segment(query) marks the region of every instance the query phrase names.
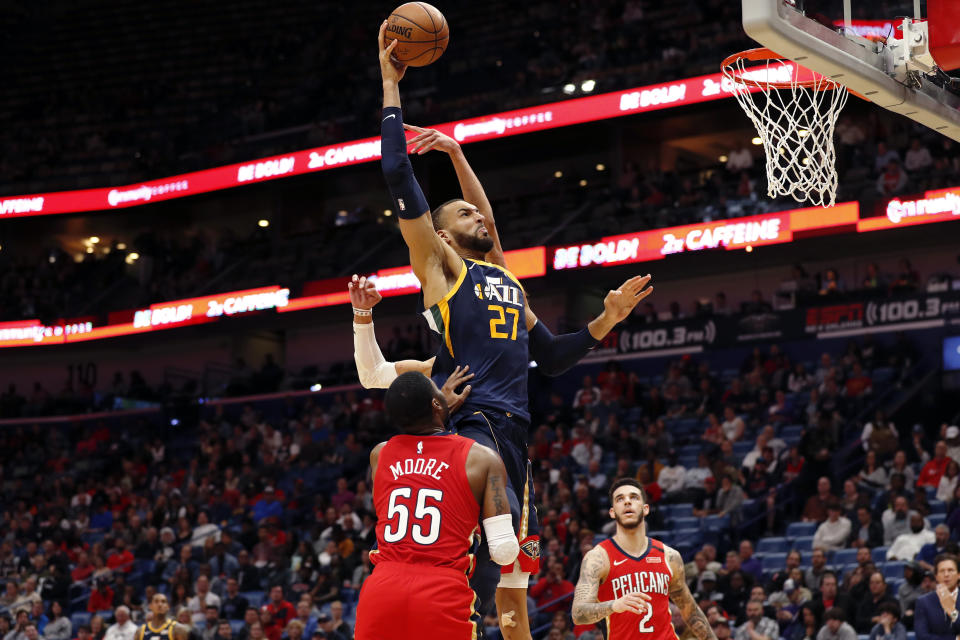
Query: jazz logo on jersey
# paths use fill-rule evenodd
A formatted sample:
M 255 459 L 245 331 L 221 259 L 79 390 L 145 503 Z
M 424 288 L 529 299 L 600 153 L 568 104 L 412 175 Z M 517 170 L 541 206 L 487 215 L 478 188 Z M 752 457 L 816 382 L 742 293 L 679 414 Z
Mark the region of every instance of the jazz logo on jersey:
M 417 444 L 417 453 L 418 455 L 422 455 L 423 449 L 423 443 L 424 442 L 420 441 Z
M 475 293 L 478 298 L 482 300 L 498 301 L 517 306 L 522 306 L 522 299 L 520 288 L 513 284 L 508 279 L 508 284 L 503 284 L 504 278 L 487 276 L 486 278 L 487 284 L 481 287 L 479 283 L 475 285 Z
M 670 576 L 662 572 L 652 572 L 640 571 L 616 577 L 611 581 L 615 600 L 626 594 L 635 592 L 656 593 L 663 595 L 668 595 Z

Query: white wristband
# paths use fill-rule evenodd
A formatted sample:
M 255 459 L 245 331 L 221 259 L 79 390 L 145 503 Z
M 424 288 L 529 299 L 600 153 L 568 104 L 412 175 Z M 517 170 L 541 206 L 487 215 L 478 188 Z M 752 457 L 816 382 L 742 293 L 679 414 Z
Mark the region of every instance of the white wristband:
M 353 311 L 354 315 L 364 317 L 368 316 L 372 316 L 372 310 L 368 309 L 359 309 L 353 306 Z

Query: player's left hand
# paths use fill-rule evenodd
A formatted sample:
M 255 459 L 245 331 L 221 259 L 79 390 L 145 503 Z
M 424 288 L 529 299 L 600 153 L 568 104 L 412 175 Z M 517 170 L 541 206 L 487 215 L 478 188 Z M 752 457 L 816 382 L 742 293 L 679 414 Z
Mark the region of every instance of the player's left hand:
M 382 296 L 378 291 L 374 283 L 365 277 L 359 277 L 355 273 L 348 284 L 348 288 L 350 299 L 352 306 L 358 309 L 370 309 L 382 300 Z
M 643 276 L 636 276 L 627 280 L 616 290 L 610 290 L 604 300 L 605 314 L 615 322 L 620 322 L 628 317 L 637 304 L 653 292 L 653 287 L 648 285 L 651 279 L 651 274 Z
M 474 373 L 468 373 L 469 369 L 469 364 L 462 367 L 457 366 L 440 389 L 446 400 L 449 408 L 449 413 L 452 414 L 461 407 L 472 390 L 472 386 L 467 384 L 459 394 L 454 391 L 464 383 L 474 378 Z
M 432 149 L 435 149 L 450 154 L 460 149 L 459 142 L 435 129 L 430 129 L 404 123 L 404 128 L 408 131 L 412 131 L 419 134 L 407 142 L 408 145 L 413 144 L 414 146 L 411 151 L 416 152 L 421 155 Z

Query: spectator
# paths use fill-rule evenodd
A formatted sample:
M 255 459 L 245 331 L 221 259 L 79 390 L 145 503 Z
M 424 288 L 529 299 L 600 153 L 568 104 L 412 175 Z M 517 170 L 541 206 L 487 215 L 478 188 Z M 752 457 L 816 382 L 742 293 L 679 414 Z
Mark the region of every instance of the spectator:
M 891 284 L 891 291 L 915 291 L 919 285 L 919 275 L 907 258 L 900 258 L 898 261 L 898 271 L 895 278 Z
M 918 512 L 909 509 L 906 497 L 902 496 L 898 496 L 894 499 L 892 507 L 883 512 L 881 519 L 884 530 L 884 545 L 890 546 L 899 535 L 910 532 L 911 526 L 911 517 Z
M 803 521 L 808 522 L 823 522 L 827 517 L 827 505 L 833 502 L 835 498 L 831 493 L 831 486 L 829 478 L 824 476 L 819 478 L 817 482 L 817 493 L 809 497 L 805 504 L 802 516 Z
M 732 173 L 748 170 L 752 168 L 754 163 L 752 153 L 745 145 L 738 149 L 734 149 L 729 153 L 726 165 L 726 169 Z
M 937 488 L 936 499 L 946 502 L 951 501 L 958 483 L 960 472 L 960 466 L 953 458 L 949 458 L 944 475 L 941 478 Z
M 810 589 L 819 589 L 821 580 L 823 576 L 828 571 L 826 554 L 824 549 L 815 547 L 812 552 L 811 557 L 811 565 L 804 573 L 803 583 Z
M 737 442 L 742 438 L 745 430 L 745 424 L 742 418 L 736 415 L 733 405 L 727 405 L 724 409 L 724 420 L 721 424 L 721 428 L 724 438 L 732 442 Z
M 207 511 L 200 511 L 197 515 L 197 526 L 193 529 L 191 545 L 197 547 L 204 547 L 207 539 L 212 537 L 215 542 L 218 542 L 220 538 L 220 528 L 216 525 L 209 522 L 209 517 Z
M 548 569 L 545 575 L 529 588 L 529 594 L 536 602 L 539 608 L 550 602 L 555 603 L 543 610 L 544 612 L 551 613 L 558 611 L 566 611 L 569 607 L 569 603 L 563 600 L 554 602 L 563 596 L 574 593 L 574 585 L 565 578 L 565 569 L 562 563 L 551 557 L 548 565 Z
M 130 618 L 130 610 L 125 606 L 118 606 L 114 613 L 116 622 L 107 629 L 105 636 L 105 640 L 134 640 L 138 627 Z
M 126 547 L 126 540 L 122 537 L 118 537 L 114 542 L 115 550 L 107 557 L 106 564 L 107 568 L 114 572 L 121 571 L 128 574 L 133 570 L 134 555 Z
M 879 463 L 879 455 L 877 451 L 872 448 L 866 452 L 864 467 L 859 474 L 858 479 L 861 486 L 868 490 L 874 491 L 886 486 L 888 481 L 887 472 L 885 468 Z M 889 433 L 889 429 L 879 428 L 872 431 L 871 438 L 878 439 L 878 434 Z M 890 446 L 896 446 L 895 442 L 891 442 Z
M 205 619 L 207 606 L 214 606 L 218 612 L 221 606 L 221 601 L 220 597 L 211 591 L 209 578 L 205 575 L 201 575 L 196 579 L 195 586 L 196 595 L 188 599 L 187 608 L 191 613 L 194 624 L 195 624 Z
M 268 485 L 264 490 L 261 498 L 253 505 L 253 517 L 256 522 L 260 522 L 267 518 L 280 518 L 283 514 L 282 504 L 277 500 L 274 488 Z
M 881 523 L 874 521 L 871 510 L 866 506 L 861 506 L 857 508 L 857 514 L 858 526 L 852 529 L 849 546 L 856 548 L 865 547 L 869 549 L 883 545 L 883 541 L 884 535 Z
M 920 139 L 915 138 L 911 141 L 911 145 L 905 156 L 905 160 L 904 164 L 907 171 L 911 173 L 929 168 L 933 164 L 933 160 L 928 148 L 922 144 Z
M 776 640 L 780 637 L 778 624 L 775 621 L 763 615 L 763 603 L 751 599 L 746 606 L 746 622 L 736 629 L 733 636 L 735 640 Z
M 885 142 L 881 141 L 877 143 L 877 153 L 874 164 L 875 173 L 882 173 L 886 167 L 888 167 L 890 162 L 896 162 L 899 166 L 900 160 L 900 154 L 895 150 L 889 148 Z
M 27 626 L 35 626 L 30 622 L 28 613 L 25 609 L 21 609 L 16 612 L 15 623 L 12 629 L 8 632 L 4 638 L 4 640 L 27 640 L 26 632 Z
M 282 585 L 275 584 L 270 587 L 269 601 L 265 608 L 270 614 L 275 624 L 279 626 L 282 630 L 288 621 L 296 616 L 296 611 L 291 603 L 285 600 Z
M 899 605 L 892 603 L 885 603 L 878 608 L 879 614 L 879 620 L 870 633 L 870 640 L 906 640 L 907 634 L 905 626 L 900 621 L 901 611 Z
M 910 531 L 897 536 L 887 552 L 887 560 L 913 561 L 924 545 L 934 543 L 936 538 L 934 532 L 926 528 L 923 516 L 914 511 L 910 516 Z
M 216 628 L 216 632 L 213 637 L 213 640 L 233 640 L 233 631 L 229 621 L 225 619 L 221 619 L 217 621 Z
M 915 601 L 925 592 L 922 587 L 925 573 L 916 562 L 911 562 L 904 565 L 904 580 L 898 589 L 897 598 L 900 608 L 903 613 L 901 621 L 907 626 L 913 627 Z
M 754 548 L 751 540 L 741 540 L 739 547 L 740 567 L 743 572 L 754 577 L 755 581 L 759 582 L 762 577 L 762 564 L 759 559 L 754 556 Z
M 318 626 L 315 632 L 315 638 L 317 633 L 322 633 L 323 640 L 349 640 L 335 630 L 334 630 L 332 618 L 328 615 L 322 613 L 318 618 Z
M 202 640 L 214 640 L 218 632 L 219 622 L 220 618 L 218 608 L 213 605 L 207 605 L 204 610 L 203 624 L 198 626 L 201 630 Z
M 818 526 L 814 536 L 813 544 L 815 548 L 820 548 L 830 551 L 844 548 L 851 533 L 851 525 L 850 520 L 842 515 L 843 510 L 839 502 L 832 502 L 827 506 L 828 518 Z
M 915 560 L 923 571 L 927 571 L 931 572 L 935 571 L 934 562 L 936 557 L 940 555 L 948 552 L 948 544 L 950 544 L 950 530 L 947 525 L 941 523 L 934 528 L 934 541 L 926 544 L 922 547 Z
M 103 618 L 99 615 L 92 615 L 90 622 L 90 631 L 92 640 L 104 640 L 105 634 L 107 629 Z
M 935 445 L 933 458 L 923 466 L 916 482 L 916 486 L 938 488 L 941 477 L 945 474 L 947 464 L 949 460 L 947 456 L 947 445 L 945 441 L 939 440 Z
M 892 160 L 887 163 L 885 168 L 877 180 L 876 188 L 882 197 L 890 198 L 899 195 L 904 192 L 907 185 L 907 175 L 901 167 L 898 161 Z
M 957 556 L 943 555 L 935 559 L 937 590 L 922 596 L 916 601 L 914 622 L 917 640 L 954 640 L 960 633 L 960 622 L 957 615 L 957 600 L 958 564 Z
M 857 604 L 854 628 L 860 633 L 868 633 L 879 620 L 880 606 L 886 603 L 891 603 L 896 605 L 896 601 L 888 594 L 887 586 L 882 574 L 878 571 L 874 571 L 869 577 L 867 595 Z
M 864 451 L 872 449 L 882 456 L 888 455 L 886 452 L 894 452 L 898 447 L 899 439 L 899 435 L 894 424 L 887 419 L 884 410 L 877 410 L 874 421 L 865 424 L 861 434 L 861 444 Z M 874 429 L 882 430 L 883 434 L 881 437 L 872 439 Z M 887 433 L 887 429 L 893 436 L 892 442 L 887 442 L 891 438 Z
M 838 579 L 836 574 L 832 571 L 828 570 L 823 573 L 820 579 L 820 588 L 813 598 L 812 603 L 820 608 L 818 609 L 824 612 L 834 607 L 838 607 L 844 611 L 849 611 L 852 605 L 852 600 L 848 593 L 840 593 L 838 589 Z
M 904 479 L 904 487 L 906 491 L 912 491 L 915 485 L 916 475 L 912 466 L 908 463 L 906 453 L 901 447 L 894 455 L 889 471 L 888 477 L 892 477 L 895 474 L 901 474 Z M 887 487 L 889 489 L 889 480 Z
M 301 621 L 296 618 L 292 618 L 287 624 L 284 631 L 283 637 L 289 640 L 304 640 L 304 626 Z
M 236 578 L 231 577 L 226 579 L 226 591 L 222 599 L 221 612 L 225 619 L 229 620 L 240 620 L 244 618 L 246 612 L 250 605 L 247 599 L 240 594 L 239 589 L 239 584 Z
M 341 635 L 345 640 L 349 640 L 353 638 L 353 630 L 349 624 L 343 619 L 344 609 L 343 601 L 335 601 L 331 603 L 330 609 L 331 625 L 333 630 Z
M 596 407 L 600 402 L 601 396 L 601 392 L 599 388 L 593 384 L 593 379 L 589 376 L 583 376 L 583 386 L 576 392 L 573 402 L 573 409 L 581 409 Z
M 44 629 L 43 637 L 47 640 L 70 640 L 72 637 L 72 624 L 70 618 L 64 615 L 62 606 L 60 602 L 55 600 L 50 604 L 49 611 L 48 621 Z
M 835 296 L 843 293 L 845 288 L 836 269 L 830 268 L 825 271 L 821 280 L 821 286 L 819 291 L 819 295 L 824 296 Z
M 114 596 L 114 591 L 103 577 L 94 581 L 94 588 L 91 592 L 88 602 L 87 611 L 93 613 L 111 609 Z

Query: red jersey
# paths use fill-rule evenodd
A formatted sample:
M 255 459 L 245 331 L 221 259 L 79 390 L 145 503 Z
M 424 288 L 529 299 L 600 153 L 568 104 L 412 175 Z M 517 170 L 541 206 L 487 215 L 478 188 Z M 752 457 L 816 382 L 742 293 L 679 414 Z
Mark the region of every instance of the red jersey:
M 648 594 L 651 599 L 646 613 L 641 616 L 628 612 L 611 614 L 603 623 L 606 640 L 678 640 L 672 621 L 669 605 L 669 585 L 673 575 L 666 558 L 664 544 L 649 537 L 647 551 L 640 557 L 627 555 L 612 538 L 600 543 L 599 547 L 605 551 L 609 560 L 609 573 L 598 589 L 598 601 L 616 600 L 627 593 L 639 591 Z
M 392 437 L 381 450 L 374 479 L 373 494 L 377 520 L 377 549 L 369 554 L 373 563 L 394 562 L 452 568 L 469 575 L 473 570 L 473 546 L 478 541 L 480 508 L 470 486 L 466 472 L 466 459 L 474 441 L 455 434 L 425 435 L 400 435 Z

